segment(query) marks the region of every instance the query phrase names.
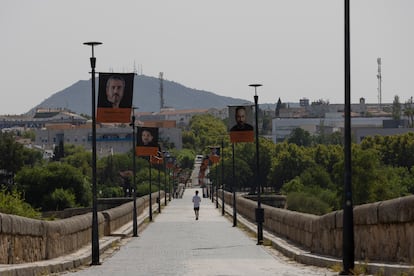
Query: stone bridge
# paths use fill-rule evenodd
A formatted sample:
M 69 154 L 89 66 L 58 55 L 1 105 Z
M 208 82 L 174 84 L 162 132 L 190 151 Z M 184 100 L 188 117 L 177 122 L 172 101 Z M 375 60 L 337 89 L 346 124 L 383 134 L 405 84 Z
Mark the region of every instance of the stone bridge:
M 401 198 L 354 207 L 355 254 L 355 258 L 369 268 L 371 273 L 380 272 L 386 274 L 413 271 L 414 248 L 414 195 Z M 66 256 L 91 244 L 91 227 L 92 215 L 89 213 L 55 221 L 36 220 L 12 215 L 0 214 L 0 275 L 37 275 L 14 270 L 13 267 L 24 267 L 24 264 L 40 262 Z M 323 266 L 330 266 L 341 261 L 342 247 L 342 211 L 333 212 L 322 216 L 318 216 L 290 211 L 285 209 L 262 205 L 265 211 L 264 231 L 277 238 L 272 241 L 273 246 L 283 253 L 297 261 L 309 264 Z M 133 212 L 133 202 L 129 202 L 114 208 L 98 212 L 99 231 L 100 237 L 128 235 L 124 227 L 131 224 Z M 256 202 L 238 195 L 236 201 L 238 219 L 245 221 L 245 225 L 254 225 Z M 149 195 L 136 199 L 137 214 L 144 217 L 148 212 Z M 228 213 L 232 215 L 233 195 L 224 191 L 224 204 Z M 51 272 L 61 271 L 68 268 L 56 267 Z M 223 191 L 219 191 L 219 205 L 223 204 L 220 199 Z M 159 193 L 154 193 L 152 197 L 157 198 Z M 87 257 L 83 262 L 91 262 Z M 72 266 L 81 265 L 82 261 Z M 163 191 L 160 200 L 164 198 Z M 156 207 L 152 210 L 157 211 Z

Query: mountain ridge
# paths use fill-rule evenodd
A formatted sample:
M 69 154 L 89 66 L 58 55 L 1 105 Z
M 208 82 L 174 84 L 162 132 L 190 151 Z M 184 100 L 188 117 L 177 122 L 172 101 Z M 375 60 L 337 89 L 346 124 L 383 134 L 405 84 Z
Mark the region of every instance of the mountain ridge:
M 167 80 L 163 80 L 164 107 L 173 108 L 177 110 L 192 109 L 224 108 L 230 105 L 237 105 L 252 104 L 248 100 L 218 95 L 212 92 L 190 88 L 176 82 Z M 30 110 L 28 113 L 33 113 L 39 108 L 66 108 L 78 114 L 82 114 L 91 115 L 91 107 L 92 103 L 91 90 L 91 80 L 79 80 L 70 86 L 62 90 L 55 93 Z M 138 108 L 139 112 L 155 112 L 160 111 L 160 82 L 158 78 L 142 75 L 135 75 L 134 82 L 134 87 L 133 106 Z M 96 101 L 97 103 L 99 81 L 97 76 L 96 80 Z

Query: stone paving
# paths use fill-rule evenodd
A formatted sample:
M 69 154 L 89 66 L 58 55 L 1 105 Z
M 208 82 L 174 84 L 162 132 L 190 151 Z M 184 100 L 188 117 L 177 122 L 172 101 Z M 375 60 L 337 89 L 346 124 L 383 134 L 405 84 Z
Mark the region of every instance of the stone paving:
M 237 227 L 233 227 L 230 219 L 221 215 L 221 208 L 217 209 L 214 203 L 208 198 L 202 198 L 199 220 L 195 220 L 191 199 L 196 189 L 192 188 L 187 188 L 182 198 L 173 200 L 162 210 L 161 214 L 155 214 L 152 222 L 136 237 L 126 239 L 123 245 L 106 257 L 102 255 L 102 264 L 93 266 L 81 267 L 74 271 L 61 273 L 68 276 L 123 275 L 189 275 L 193 276 L 204 275 L 286 275 L 337 275 L 338 273 L 328 269 L 300 264 L 290 260 L 268 246 L 256 245 L 256 238 Z

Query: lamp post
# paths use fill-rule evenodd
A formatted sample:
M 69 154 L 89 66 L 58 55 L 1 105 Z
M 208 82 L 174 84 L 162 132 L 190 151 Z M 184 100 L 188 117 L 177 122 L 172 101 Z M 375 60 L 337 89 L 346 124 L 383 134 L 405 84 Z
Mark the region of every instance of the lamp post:
M 151 156 L 149 156 L 149 188 L 149 220 L 152 221 L 152 175 Z
M 345 55 L 344 69 L 345 73 L 345 113 L 344 136 L 344 158 L 345 168 L 344 191 L 343 222 L 343 271 L 339 274 L 348 276 L 354 267 L 354 236 L 353 213 L 352 191 L 351 152 L 351 96 L 350 98 L 351 91 L 350 70 L 351 72 L 350 61 L 350 24 L 349 20 L 350 16 L 349 11 L 349 0 L 345 0 L 345 23 L 344 21 L 345 29 L 345 37 L 344 41 Z
M 131 127 L 132 125 L 133 135 L 132 139 L 133 141 L 132 145 L 133 149 L 132 151 L 133 157 L 133 183 L 132 187 L 133 197 L 133 236 L 136 237 L 138 236 L 138 225 L 137 220 L 136 199 L 136 164 L 135 143 L 136 138 L 135 125 L 135 107 L 132 108 L 133 115 L 132 113 Z
M 232 187 L 233 205 L 233 227 L 236 227 L 237 225 L 237 212 L 236 195 L 236 189 L 235 185 L 236 181 L 235 170 L 235 146 L 233 142 L 232 144 L 232 180 L 233 182 Z
M 215 189 L 216 187 L 215 191 L 216 189 L 216 208 L 220 207 L 218 205 L 218 185 L 219 187 L 218 182 L 218 162 L 216 165 L 216 184 Z
M 222 172 L 221 176 L 222 190 L 222 214 L 224 217 L 225 213 L 225 206 L 224 197 L 224 141 L 222 138 L 221 145 L 221 166 Z
M 166 166 L 166 153 L 164 150 L 163 155 L 163 161 L 164 177 L 164 196 L 165 206 L 167 206 L 167 183 Z
M 99 265 L 99 231 L 98 227 L 97 204 L 97 190 L 96 175 L 97 171 L 96 166 L 96 116 L 95 112 L 96 106 L 95 77 L 95 71 L 96 59 L 94 56 L 94 47 L 103 44 L 100 42 L 85 42 L 84 45 L 91 46 L 92 51 L 92 55 L 90 59 L 92 79 L 91 78 L 92 84 L 92 197 L 92 205 L 93 209 L 92 214 L 92 265 Z
M 215 184 L 217 183 L 213 183 L 216 181 L 212 181 L 209 177 L 210 185 L 210 194 L 211 202 L 214 203 L 214 184 Z M 209 159 L 209 174 L 210 174 L 212 167 L 210 164 L 211 162 Z
M 157 161 L 158 177 L 158 212 L 160 215 L 161 211 L 161 193 L 160 195 L 161 187 L 160 170 L 160 165 L 161 161 L 160 157 L 157 156 L 155 157 Z
M 261 189 L 259 169 L 260 168 L 259 163 L 259 142 L 258 119 L 258 102 L 257 87 L 263 86 L 260 84 L 251 84 L 248 86 L 253 87 L 254 87 L 255 91 L 254 99 L 255 105 L 255 120 L 256 154 L 256 172 L 257 194 L 257 206 L 255 214 L 256 215 L 257 229 L 257 243 L 258 245 L 263 243 L 263 230 L 264 214 L 264 210 L 261 206 Z
M 167 158 L 166 164 L 168 176 L 168 183 L 169 197 L 169 201 L 171 201 L 172 192 L 171 185 L 171 176 L 170 178 L 172 163 L 173 165 L 173 158 L 168 151 L 167 153 L 166 151 L 166 160 Z

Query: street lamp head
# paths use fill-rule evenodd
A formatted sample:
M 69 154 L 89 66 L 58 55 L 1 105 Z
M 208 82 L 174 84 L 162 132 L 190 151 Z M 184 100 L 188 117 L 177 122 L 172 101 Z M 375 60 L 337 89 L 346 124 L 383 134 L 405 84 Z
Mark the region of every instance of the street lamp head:
M 85 42 L 82 44 L 92 46 L 98 45 L 101 45 L 103 43 L 101 42 Z
M 254 87 L 255 89 L 255 96 L 257 96 L 257 87 L 259 87 L 263 85 L 261 84 L 249 84 L 250 87 Z
M 257 87 L 263 86 L 261 84 L 257 83 L 251 83 L 253 84 L 249 84 L 249 86 L 254 87 L 254 101 L 257 102 Z
M 261 84 L 249 84 L 249 86 L 254 87 L 259 87 L 263 85 Z
M 89 46 L 93 47 L 92 48 L 92 57 L 94 57 L 94 46 L 97 46 L 102 44 L 102 42 L 85 42 L 82 44 Z

